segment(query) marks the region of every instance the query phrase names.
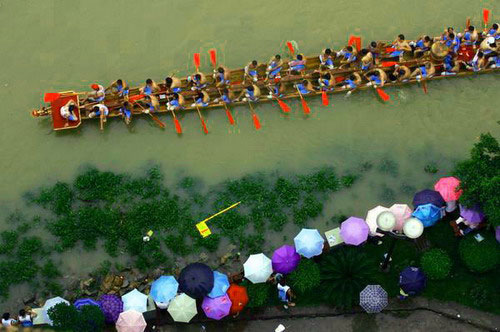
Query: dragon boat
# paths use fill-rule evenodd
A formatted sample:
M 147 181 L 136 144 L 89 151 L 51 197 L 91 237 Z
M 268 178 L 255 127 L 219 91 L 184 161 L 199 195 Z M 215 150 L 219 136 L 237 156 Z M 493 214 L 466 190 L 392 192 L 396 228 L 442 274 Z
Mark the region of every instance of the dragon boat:
M 294 98 L 306 98 L 328 94 L 344 94 L 352 89 L 341 89 L 336 87 L 331 90 L 325 91 L 318 86 L 317 80 L 320 76 L 318 69 L 321 63 L 319 55 L 306 56 L 306 68 L 299 74 L 289 71 L 288 65 L 285 60 L 282 67 L 282 73 L 289 73 L 282 76 L 280 81 L 286 89 L 280 97 L 264 95 L 268 91 L 269 83 L 266 79 L 266 63 L 259 64 L 257 69 L 259 80 L 253 83 L 245 75 L 243 68 L 230 70 L 230 83 L 227 87 L 237 95 L 250 83 L 256 84 L 264 94 L 259 98 L 258 103 L 274 102 L 288 107 L 282 100 Z M 386 41 L 379 41 L 380 59 L 372 68 L 380 68 L 388 74 L 394 70 L 394 65 L 404 65 L 413 70 L 430 62 L 436 67 L 436 74 L 424 81 L 439 80 L 454 77 L 470 76 L 498 71 L 499 68 L 489 68 L 478 71 L 472 71 L 466 68 L 462 68 L 453 75 L 441 75 L 444 69 L 444 60 L 449 51 L 442 43 L 434 41 L 429 51 L 422 55 L 418 56 L 406 52 L 403 58 L 392 59 L 389 53 L 391 44 Z M 54 130 L 67 130 L 79 127 L 82 121 L 97 119 L 88 117 L 92 107 L 95 103 L 80 101 L 80 95 L 85 94 L 72 91 L 59 92 L 57 98 L 46 105 L 30 112 L 33 117 L 51 116 Z M 189 90 L 189 83 L 185 77 L 182 81 L 182 90 L 181 94 L 188 103 L 175 113 L 198 111 L 205 133 L 208 133 L 201 111 L 214 108 L 227 109 L 239 105 L 249 105 L 255 122 L 257 116 L 251 102 L 239 100 L 226 104 L 222 102 L 212 102 L 204 107 L 193 107 L 190 102 L 198 92 Z M 338 57 L 334 62 L 334 69 L 328 70 L 337 84 L 341 82 L 357 71 L 363 78 L 363 83 L 353 89 L 359 91 L 374 88 L 369 86 L 358 61 L 347 66 L 342 66 Z M 155 93 L 161 106 L 154 112 L 148 113 L 156 122 L 165 125 L 155 116 L 171 112 L 177 133 L 183 133 L 174 112 L 167 109 L 166 105 L 169 99 L 169 94 L 164 83 L 158 83 L 160 91 Z M 107 106 L 109 110 L 108 118 L 121 117 L 120 107 L 125 99 L 115 94 L 106 94 L 105 100 L 101 102 Z M 67 121 L 60 115 L 60 108 L 72 99 L 77 106 L 75 111 L 77 121 Z M 471 61 L 476 51 L 475 47 L 462 45 L 456 55 L 457 59 L 467 63 Z M 214 80 L 211 74 L 205 74 L 207 81 L 207 86 L 204 90 L 209 94 L 211 100 L 220 99 L 220 90 L 215 87 Z M 315 91 L 305 94 L 300 94 L 293 84 L 308 79 L 313 82 Z M 402 82 L 395 82 L 387 81 L 383 87 L 388 87 L 419 83 L 413 78 Z M 130 88 L 128 98 L 136 100 L 142 96 L 139 87 Z M 144 108 L 135 101 L 131 110 L 133 116 L 144 114 Z M 359 51 L 361 42 L 359 37 L 351 36 L 348 44 L 355 46 Z M 231 125 L 235 121 L 229 115 Z M 254 127 L 260 129 L 260 123 Z M 289 49 L 293 50 L 288 41 Z M 216 50 L 211 50 L 212 55 Z M 294 56 L 292 51 L 289 56 Z M 216 64 L 212 61 L 214 68 Z M 285 111 L 284 107 L 280 108 Z

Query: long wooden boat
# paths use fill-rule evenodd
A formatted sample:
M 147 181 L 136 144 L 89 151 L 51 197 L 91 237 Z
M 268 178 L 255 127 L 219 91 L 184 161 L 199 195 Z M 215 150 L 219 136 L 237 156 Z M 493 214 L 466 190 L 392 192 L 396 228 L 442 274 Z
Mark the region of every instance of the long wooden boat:
M 79 127 L 82 121 L 91 119 L 88 114 L 93 104 L 80 102 L 78 95 L 83 94 L 72 91 L 60 92 L 61 97 L 52 102 L 48 106 L 44 106 L 31 112 L 32 116 L 36 117 L 51 116 L 54 130 L 73 129 Z M 439 75 L 443 69 L 443 57 L 433 57 L 432 52 L 420 57 L 414 57 L 407 53 L 401 62 L 388 57 L 384 52 L 386 46 L 391 46 L 385 42 L 379 42 L 382 62 L 373 68 L 379 68 L 389 73 L 395 69 L 391 66 L 385 66 L 384 62 L 388 61 L 408 66 L 411 70 L 428 62 L 432 62 L 436 68 L 436 75 L 425 80 L 438 80 L 453 77 L 461 77 L 498 71 L 499 68 L 492 68 L 484 69 L 478 72 L 462 69 L 455 75 Z M 281 83 L 285 85 L 285 91 L 281 99 L 302 98 L 292 84 L 309 78 L 315 84 L 319 76 L 318 69 L 320 65 L 319 55 L 307 56 L 306 68 L 301 75 L 282 75 Z M 329 71 L 336 82 L 340 82 L 356 71 L 363 77 L 359 62 L 353 64 L 348 68 L 339 69 L 341 60 L 337 58 L 334 62 L 336 68 Z M 244 68 L 231 70 L 230 84 L 229 89 L 237 95 L 251 82 L 245 81 Z M 109 118 L 122 116 L 119 109 L 125 99 L 112 94 L 107 94 L 103 103 L 110 109 Z M 267 98 L 267 84 L 264 80 L 265 76 L 266 64 L 264 63 L 258 66 L 259 81 L 255 83 L 263 93 L 258 102 L 276 102 L 276 98 Z M 77 121 L 66 121 L 60 114 L 60 108 L 70 100 L 74 100 L 79 106 L 77 110 Z M 184 108 L 175 112 L 186 112 L 198 109 L 190 105 L 196 93 L 189 89 L 187 79 L 182 79 L 183 88 L 182 95 L 187 102 Z M 165 84 L 159 84 L 160 90 L 156 95 L 160 103 L 160 107 L 154 114 L 172 113 L 165 108 L 168 100 Z M 214 87 L 214 80 L 211 74 L 206 75 L 208 86 L 204 89 L 209 95 L 211 101 L 220 97 L 219 90 Z M 472 46 L 462 46 L 458 55 L 458 59 L 468 63 L 474 55 Z M 384 87 L 397 86 L 416 83 L 415 78 L 404 82 L 387 82 Z M 221 108 L 226 107 L 222 102 L 215 103 L 211 102 L 207 107 L 200 107 L 201 110 L 215 108 Z M 142 108 L 135 103 L 131 114 L 136 115 L 144 114 Z M 129 97 L 140 95 L 140 87 L 130 88 Z M 373 88 L 366 85 L 367 81 L 364 77 L 362 84 L 356 87 L 356 91 Z M 350 89 L 335 89 L 326 92 L 332 94 L 346 93 Z M 318 90 L 302 96 L 306 98 L 321 95 L 322 91 Z M 235 101 L 227 105 L 231 107 L 237 105 L 249 105 L 244 101 Z M 284 60 L 282 73 L 287 73 L 288 65 Z

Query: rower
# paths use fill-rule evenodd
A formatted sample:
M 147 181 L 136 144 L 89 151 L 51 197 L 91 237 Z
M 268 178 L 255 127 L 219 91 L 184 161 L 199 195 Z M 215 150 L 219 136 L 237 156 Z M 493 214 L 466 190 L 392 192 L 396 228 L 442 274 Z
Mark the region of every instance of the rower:
M 365 85 L 367 86 L 374 86 L 375 88 L 380 87 L 378 86 L 383 87 L 387 80 L 387 74 L 382 69 L 376 68 L 367 73 L 365 77 L 370 81 Z
M 255 82 L 259 81 L 258 80 L 258 74 L 257 70 L 258 66 L 258 62 L 256 60 L 252 60 L 244 69 L 245 77 L 246 79 L 247 77 Z
M 195 102 L 190 106 L 193 107 L 193 108 L 197 106 L 205 107 L 209 105 L 210 99 L 210 97 L 206 91 L 202 90 L 200 91 L 198 91 L 196 96 L 194 98 Z
M 487 55 L 491 53 L 496 51 L 497 49 L 496 41 L 494 37 L 487 37 L 482 41 L 480 45 L 480 49 L 484 55 Z
M 498 23 L 494 23 L 492 26 L 492 27 L 489 31 L 488 29 L 487 36 L 490 37 L 494 37 L 496 41 L 500 39 L 500 34 L 499 27 Z
M 146 95 L 144 99 L 140 102 L 145 105 L 145 110 L 142 112 L 147 114 L 151 112 L 155 112 L 155 111 L 159 110 L 160 105 L 158 100 L 157 97 L 152 94 L 150 95 Z
M 452 58 L 447 56 L 445 59 L 444 64 L 444 68 L 445 70 L 440 74 L 443 76 L 452 75 L 456 75 L 460 70 L 460 64 L 464 62 L 459 60 L 455 60 Z
M 448 34 L 448 38 L 445 42 L 445 44 L 450 50 L 450 52 L 457 54 L 460 48 L 460 38 L 458 38 L 453 32 Z
M 165 81 L 166 91 L 169 93 L 180 93 L 182 90 L 182 82 L 180 79 L 173 76 L 169 76 L 171 77 L 166 77 Z
M 108 107 L 103 104 L 98 104 L 94 106 L 88 116 L 90 118 L 92 118 L 96 116 L 101 116 L 101 112 L 103 117 L 103 122 L 106 122 L 106 117 L 108 116 L 109 112 L 109 111 Z
M 415 56 L 420 57 L 430 50 L 432 42 L 432 39 L 427 35 L 421 37 L 415 42 L 410 42 L 409 44 Z
M 69 121 L 78 121 L 78 118 L 76 114 L 76 103 L 74 100 L 70 100 L 70 101 L 60 108 L 60 114 L 66 121 L 64 126 L 66 127 L 69 126 Z
M 187 77 L 187 79 L 188 83 L 192 85 L 191 90 L 193 91 L 200 90 L 206 87 L 207 86 L 206 79 L 205 75 L 202 73 L 197 73 L 195 74 Z
M 253 84 L 254 85 L 249 85 L 244 88 L 238 97 L 238 99 L 240 99 L 243 101 L 250 101 L 254 102 L 258 101 L 259 98 L 261 94 L 260 88 L 257 85 Z M 244 97 L 244 98 L 241 97 L 245 96 Z
M 467 29 L 466 28 L 462 37 L 462 41 L 464 45 L 470 46 L 474 46 L 478 40 L 478 38 L 479 36 L 477 31 L 474 26 L 470 25 Z
M 100 102 L 104 100 L 105 98 L 105 88 L 101 85 L 95 83 L 91 85 L 91 87 L 93 91 L 88 94 L 87 100 L 93 102 Z
M 407 41 L 405 40 L 405 36 L 401 33 L 393 43 L 392 45 L 396 50 L 390 53 L 389 56 L 392 57 L 399 57 L 399 61 L 402 61 L 403 59 L 404 52 L 410 52 L 412 51 L 411 47 Z
M 121 79 L 117 79 L 119 80 L 114 81 L 110 86 L 105 89 L 105 93 L 110 92 L 120 97 L 124 97 L 128 96 L 129 92 L 129 88 L 127 84 Z
M 185 101 L 183 96 L 177 93 L 173 93 L 172 96 L 172 97 L 167 103 L 167 110 L 171 111 L 176 110 L 183 108 Z
M 487 62 L 483 52 L 480 50 L 479 50 L 471 61 L 469 65 L 468 64 L 467 69 L 472 70 L 476 72 L 480 71 L 485 68 Z
M 368 49 L 372 54 L 374 58 L 376 64 L 377 63 L 378 63 L 379 58 L 380 54 L 380 46 L 376 43 L 378 42 L 373 41 L 369 44 Z
M 407 82 L 409 79 L 411 75 L 411 71 L 408 67 L 404 65 L 399 65 L 397 64 L 396 63 L 394 72 L 392 74 L 397 77 L 397 81 L 400 82 Z
M 435 69 L 434 65 L 430 62 L 428 62 L 424 65 L 422 65 L 416 68 L 410 76 L 411 78 L 415 77 L 418 82 L 419 82 L 423 79 L 431 78 L 435 73 Z
M 300 82 L 295 84 L 294 85 L 295 88 L 301 92 L 299 93 L 303 95 L 305 94 L 309 94 L 309 93 L 314 91 L 314 88 L 312 84 L 309 80 L 305 79 Z
M 283 62 L 280 55 L 276 54 L 275 56 L 271 58 L 268 64 L 266 72 L 266 80 L 269 79 L 273 79 L 278 76 L 279 76 L 283 65 Z
M 219 66 L 216 71 L 214 68 L 214 72 L 213 77 L 216 83 L 216 87 L 219 88 L 223 87 L 230 84 L 230 70 L 223 66 Z
M 361 84 L 362 80 L 362 78 L 360 74 L 356 72 L 354 72 L 346 79 L 340 83 L 341 89 L 354 89 Z
M 150 95 L 159 91 L 160 91 L 160 89 L 157 84 L 153 80 L 148 78 L 145 83 L 146 83 L 145 86 L 140 89 L 140 92 L 141 94 Z
M 360 51 L 361 57 L 362 55 L 361 62 L 361 70 L 366 71 L 370 69 L 372 67 L 374 59 L 372 54 L 369 50 L 365 48 Z
M 319 56 L 319 58 L 321 65 L 325 66 L 329 69 L 331 70 L 334 69 L 334 63 L 333 61 L 335 56 L 336 56 L 334 52 L 329 48 L 325 48 Z
M 132 104 L 131 104 L 127 101 L 125 101 L 119 109 L 119 111 L 126 124 L 128 125 L 131 123 L 132 111 Z
M 334 85 L 331 74 L 327 72 L 327 73 L 324 74 L 320 76 L 320 77 L 318 80 L 319 85 L 321 90 L 328 91 L 333 90 L 334 86 Z
M 229 104 L 233 101 L 235 97 L 233 91 L 230 90 L 226 87 L 221 90 L 219 90 L 219 92 L 221 95 L 221 97 L 213 100 L 214 103 L 222 103 Z
M 353 48 L 352 46 L 347 46 L 339 52 L 336 54 L 343 57 L 340 62 L 342 66 L 343 65 L 348 65 L 356 61 L 357 59 L 357 53 Z
M 304 71 L 306 67 L 306 58 L 301 54 L 297 54 L 296 59 L 291 61 L 290 60 L 288 64 L 289 66 L 289 71 L 291 72 L 293 71 L 298 72 L 300 73 Z
M 285 85 L 280 82 L 282 81 L 278 78 L 273 79 L 273 83 L 269 83 L 267 86 L 267 87 L 269 91 L 269 95 L 266 97 L 270 99 L 272 99 L 274 97 L 281 97 L 284 95 L 285 89 Z

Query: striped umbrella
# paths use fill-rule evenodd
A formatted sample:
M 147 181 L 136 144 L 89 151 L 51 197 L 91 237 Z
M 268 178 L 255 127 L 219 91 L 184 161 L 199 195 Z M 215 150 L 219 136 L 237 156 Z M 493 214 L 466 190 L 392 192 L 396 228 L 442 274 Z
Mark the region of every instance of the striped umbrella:
M 360 306 L 368 313 L 377 313 L 382 311 L 388 304 L 388 295 L 386 291 L 379 285 L 367 285 L 360 293 Z

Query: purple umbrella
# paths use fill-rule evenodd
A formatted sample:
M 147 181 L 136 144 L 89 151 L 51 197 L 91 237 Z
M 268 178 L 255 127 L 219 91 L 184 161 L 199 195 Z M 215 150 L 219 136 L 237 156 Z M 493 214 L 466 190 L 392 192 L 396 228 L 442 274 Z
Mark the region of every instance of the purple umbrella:
M 346 244 L 349 244 L 357 246 L 367 240 L 369 232 L 369 227 L 365 221 L 361 218 L 357 217 L 350 217 L 341 224 L 340 230 L 340 234 Z
M 120 297 L 116 295 L 109 294 L 105 294 L 100 297 L 99 302 L 101 305 L 102 310 L 104 314 L 106 323 L 115 324 L 120 314 L 123 310 L 123 303 Z
M 229 314 L 232 303 L 228 295 L 224 294 L 225 295 L 215 298 L 205 297 L 202 303 L 202 308 L 208 318 L 211 318 L 217 320 L 221 319 Z
M 500 242 L 500 226 L 498 226 L 496 227 L 495 236 L 497 241 Z
M 468 208 L 462 205 L 459 205 L 460 209 L 460 214 L 462 218 L 473 224 L 479 224 L 484 218 L 484 214 L 478 205 L 471 208 Z
M 88 298 L 82 298 L 84 299 L 79 299 L 75 301 L 73 305 L 79 310 L 84 306 L 87 305 L 91 305 L 98 306 L 102 311 L 102 307 L 100 303 L 92 299 Z
M 290 273 L 296 268 L 299 263 L 300 259 L 300 255 L 296 251 L 294 246 L 288 245 L 284 245 L 279 248 L 275 250 L 272 256 L 272 266 L 274 271 L 279 273 L 286 274 Z
M 413 199 L 413 204 L 414 208 L 418 207 L 420 205 L 428 204 L 432 204 L 438 207 L 442 207 L 446 205 L 446 204 L 443 198 L 440 193 L 434 190 L 426 189 L 416 193 Z
M 422 270 L 416 267 L 407 267 L 400 273 L 399 280 L 399 284 L 402 290 L 406 293 L 410 295 L 417 295 L 426 287 L 426 283 L 427 279 L 425 275 Z

